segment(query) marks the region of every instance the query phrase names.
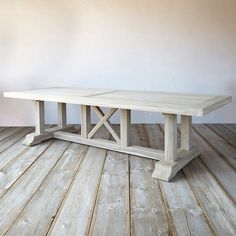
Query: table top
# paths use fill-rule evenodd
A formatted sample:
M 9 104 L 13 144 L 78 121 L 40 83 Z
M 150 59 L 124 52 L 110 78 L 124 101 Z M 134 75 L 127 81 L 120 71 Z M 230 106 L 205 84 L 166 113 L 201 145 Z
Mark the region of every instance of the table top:
M 133 91 L 123 90 L 101 89 L 77 88 L 65 88 L 60 87 L 56 88 L 49 88 L 34 90 L 7 92 L 3 93 L 5 97 L 45 101 L 65 103 L 78 104 L 95 106 L 108 107 L 137 110 L 144 111 L 186 115 L 191 116 L 203 116 L 231 102 L 233 97 L 229 96 L 204 95 L 172 93 L 149 91 Z

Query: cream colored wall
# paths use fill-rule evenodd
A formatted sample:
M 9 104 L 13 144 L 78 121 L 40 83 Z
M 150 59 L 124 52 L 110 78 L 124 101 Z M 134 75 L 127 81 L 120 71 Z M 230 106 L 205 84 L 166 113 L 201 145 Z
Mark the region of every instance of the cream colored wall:
M 44 0 L 26 0 L 22 1 L 14 0 L 8 1 L 0 0 L 0 91 L 28 89 L 52 86 L 76 86 L 106 88 L 168 91 L 236 95 L 236 0 L 107 0 L 56 0 L 52 1 Z M 0 125 L 21 125 L 32 124 L 34 116 L 31 101 L 19 101 L 0 98 Z M 195 119 L 195 121 L 216 122 L 236 122 L 236 104 L 235 99 L 232 104 L 202 119 Z M 161 121 L 160 116 L 149 113 L 134 113 L 132 121 L 141 122 L 148 122 Z M 56 122 L 55 105 L 47 104 L 47 122 Z M 75 123 L 79 121 L 78 106 L 69 106 L 70 122 Z

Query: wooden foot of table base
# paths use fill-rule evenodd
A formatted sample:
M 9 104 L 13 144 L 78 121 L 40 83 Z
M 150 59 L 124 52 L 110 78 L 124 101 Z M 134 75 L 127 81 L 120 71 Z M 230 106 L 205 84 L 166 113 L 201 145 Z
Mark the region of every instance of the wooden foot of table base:
M 177 154 L 178 160 L 174 162 L 170 162 L 163 160 L 160 161 L 155 164 L 155 168 L 153 172 L 152 177 L 155 178 L 165 181 L 170 181 L 177 173 L 180 170 L 192 160 L 200 154 L 200 149 L 196 146 L 189 151 L 183 150 L 179 150 Z
M 38 144 L 42 142 L 53 138 L 53 136 L 54 132 L 59 131 L 70 131 L 76 128 L 73 126 L 69 126 L 64 128 L 56 127 L 45 130 L 45 132 L 40 134 L 38 133 L 32 133 L 28 134 L 23 142 L 24 145 L 28 146 L 32 146 Z

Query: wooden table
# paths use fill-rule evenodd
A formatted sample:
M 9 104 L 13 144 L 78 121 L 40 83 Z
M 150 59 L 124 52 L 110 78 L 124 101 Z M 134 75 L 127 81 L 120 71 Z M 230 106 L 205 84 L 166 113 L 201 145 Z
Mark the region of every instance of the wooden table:
M 189 162 L 200 154 L 199 147 L 191 145 L 191 132 L 192 116 L 203 116 L 231 102 L 232 98 L 228 96 L 197 95 L 156 92 L 138 91 L 127 91 L 106 89 L 66 88 L 49 88 L 45 89 L 13 92 L 5 92 L 3 96 L 7 97 L 34 100 L 36 108 L 36 116 L 35 133 L 27 135 L 24 144 L 31 146 L 52 138 L 64 140 L 116 151 L 152 159 L 160 161 L 156 163 L 152 177 L 167 181 L 171 180 L 176 174 L 181 169 Z M 135 110 L 153 112 L 159 112 L 163 113 L 165 120 L 165 150 L 159 150 L 143 147 L 130 145 L 130 134 L 129 130 L 131 122 L 131 110 Z M 81 135 L 67 132 L 71 127 L 67 126 L 66 117 L 66 104 L 81 104 Z M 44 101 L 58 102 L 58 127 L 45 130 L 44 109 Z M 105 125 L 115 141 L 106 140 L 93 138 L 95 133 L 104 125 Z M 120 114 L 120 135 L 117 134 L 108 119 L 118 110 Z M 177 115 L 181 115 L 181 146 L 177 149 Z M 91 107 L 101 120 L 92 128 L 91 123 Z M 100 107 L 105 107 L 110 108 L 108 112 L 104 113 Z

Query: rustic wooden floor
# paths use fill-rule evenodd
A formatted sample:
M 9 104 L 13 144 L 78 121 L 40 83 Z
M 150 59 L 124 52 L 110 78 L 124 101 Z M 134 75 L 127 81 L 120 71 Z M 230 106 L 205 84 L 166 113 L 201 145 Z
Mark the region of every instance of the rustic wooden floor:
M 221 235 L 236 235 L 236 125 L 218 125 L 194 125 L 193 137 L 195 143 L 201 147 L 202 153 L 200 157 L 194 160 L 188 165 L 169 183 L 156 180 L 151 177 L 154 166 L 154 161 L 141 158 L 57 140 L 52 140 L 30 148 L 20 144 L 27 133 L 32 132 L 32 128 L 0 128 L 0 235 L 24 236 L 29 235 L 73 235 L 77 236 L 90 235 L 106 235 L 110 236 L 135 235 L 145 236 L 154 235 Z M 159 148 L 163 148 L 163 130 L 161 125 L 137 125 L 132 127 L 132 143 Z M 97 136 L 109 138 L 109 134 L 103 130 Z

